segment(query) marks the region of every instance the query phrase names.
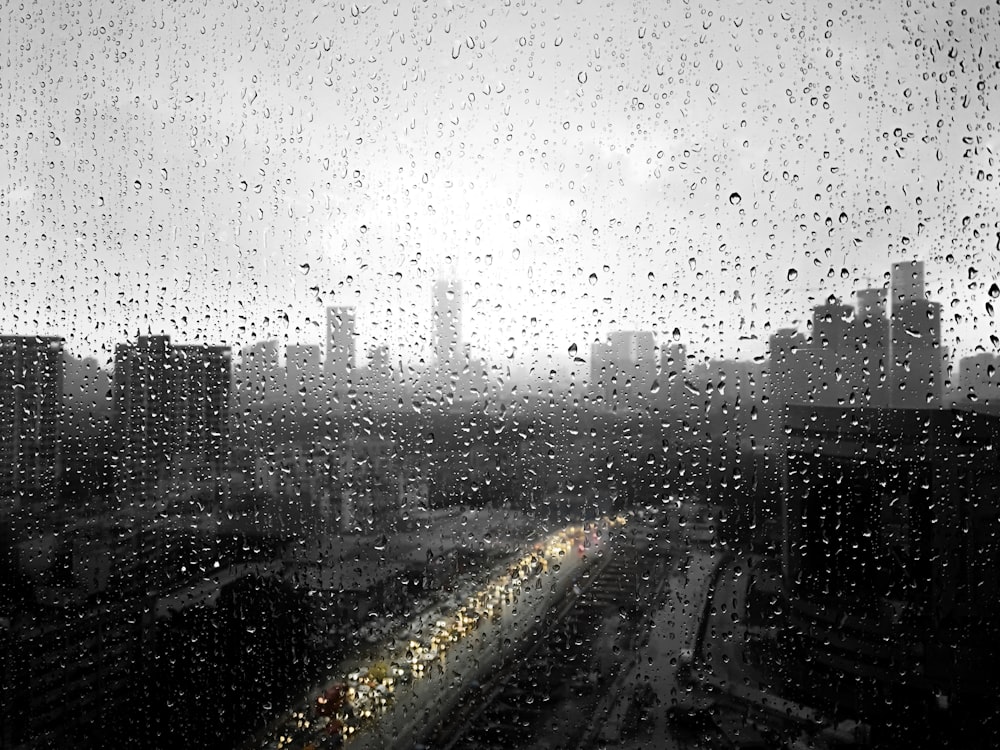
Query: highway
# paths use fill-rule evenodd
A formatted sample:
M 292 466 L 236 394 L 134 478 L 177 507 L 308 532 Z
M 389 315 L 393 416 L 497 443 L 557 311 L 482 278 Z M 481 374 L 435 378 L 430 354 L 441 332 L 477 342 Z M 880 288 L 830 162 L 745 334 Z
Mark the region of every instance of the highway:
M 402 750 L 412 747 L 414 739 L 435 725 L 452 709 L 470 683 L 483 678 L 495 666 L 518 652 L 524 639 L 581 574 L 607 553 L 609 536 L 624 523 L 623 519 L 604 520 L 583 526 L 568 526 L 530 545 L 517 557 L 473 589 L 459 593 L 457 606 L 449 610 L 439 606 L 420 616 L 364 663 L 345 663 L 330 679 L 310 693 L 273 728 L 262 745 L 267 750 L 317 750 L 330 747 Z

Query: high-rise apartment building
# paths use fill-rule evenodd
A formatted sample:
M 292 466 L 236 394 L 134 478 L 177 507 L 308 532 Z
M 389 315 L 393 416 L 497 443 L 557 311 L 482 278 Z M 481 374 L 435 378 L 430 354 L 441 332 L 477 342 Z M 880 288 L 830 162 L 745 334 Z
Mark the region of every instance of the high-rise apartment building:
M 229 419 L 229 399 L 231 376 L 231 352 L 227 346 L 172 346 L 168 336 L 138 336 L 134 343 L 118 344 L 115 355 L 114 394 L 118 434 L 121 446 L 116 486 L 119 499 L 127 503 L 142 503 L 161 499 L 166 484 L 181 468 L 194 462 L 215 473 L 226 467 L 230 446 Z
M 175 442 L 174 402 L 175 398 L 173 373 L 175 354 L 168 335 L 139 336 L 134 343 L 123 343 L 116 346 L 114 373 L 114 397 L 120 453 L 116 481 L 116 490 L 120 500 L 126 503 L 141 503 L 156 498 L 159 483 L 168 478 Z
M 346 379 L 354 369 L 356 352 L 355 345 L 356 329 L 355 331 L 356 317 L 355 308 L 350 306 L 331 306 L 326 309 L 327 320 L 326 327 L 326 356 L 325 365 L 326 373 L 333 376 L 336 381 Z
M 195 345 L 175 346 L 176 376 L 175 432 L 178 440 L 178 453 L 218 471 L 228 466 L 230 442 L 230 397 L 232 360 L 230 348 L 225 346 Z
M 924 288 L 924 265 L 920 260 L 893 264 L 891 278 L 890 357 L 890 406 L 905 408 L 926 408 L 940 406 L 942 399 L 943 387 L 942 364 L 945 353 L 941 345 L 941 305 L 926 299 Z
M 439 366 L 445 365 L 454 367 L 462 355 L 462 286 L 460 281 L 440 280 L 433 285 L 433 345 L 435 360 Z
M 616 331 L 610 333 L 606 341 L 593 343 L 591 353 L 591 390 L 593 399 L 602 401 L 605 407 L 615 409 L 637 408 L 644 403 L 649 403 L 661 364 L 657 356 L 654 334 L 648 331 Z
M 867 288 L 855 292 L 855 315 L 852 330 L 855 351 L 854 355 L 860 368 L 860 387 L 864 388 L 862 405 L 880 407 L 889 406 L 889 345 L 890 327 L 887 315 L 887 291 L 883 288 Z
M 321 354 L 319 345 L 290 344 L 286 346 L 285 351 L 286 393 L 291 394 L 313 392 L 318 388 L 321 375 Z
M 238 402 L 242 411 L 251 406 L 261 406 L 266 399 L 275 397 L 279 390 L 279 344 L 275 339 L 256 342 L 242 349 L 237 386 L 238 392 Z
M 0 504 L 8 510 L 29 504 L 43 506 L 54 503 L 57 497 L 61 466 L 60 436 L 63 404 L 63 339 L 54 337 L 0 336 Z
M 995 414 L 1000 412 L 1000 356 L 992 353 L 982 352 L 963 358 L 959 361 L 959 381 L 960 397 L 971 405 L 973 409 L 988 411 Z

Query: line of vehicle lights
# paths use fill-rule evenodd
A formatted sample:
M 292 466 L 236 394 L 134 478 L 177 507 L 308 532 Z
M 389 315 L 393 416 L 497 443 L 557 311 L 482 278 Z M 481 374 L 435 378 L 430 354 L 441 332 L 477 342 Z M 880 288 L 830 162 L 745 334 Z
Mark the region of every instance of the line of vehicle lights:
M 489 581 L 468 597 L 452 615 L 438 619 L 431 625 L 426 644 L 415 638 L 408 639 L 404 647 L 391 648 L 385 659 L 374 660 L 354 671 L 325 691 L 308 710 L 295 712 L 272 746 L 278 750 L 286 750 L 303 740 L 303 734 L 318 737 L 327 736 L 345 741 L 384 713 L 393 699 L 397 686 L 425 677 L 432 671 L 432 664 L 437 663 L 442 671 L 448 649 L 476 631 L 483 617 L 495 620 L 501 616 L 504 605 L 512 602 L 520 587 L 543 573 L 576 548 L 580 554 L 600 539 L 599 527 L 611 528 L 625 524 L 625 518 L 618 516 L 612 519 L 604 518 L 587 526 L 573 525 L 557 531 L 535 544 L 507 568 L 506 572 Z M 309 740 L 301 746 L 306 750 L 318 747 Z

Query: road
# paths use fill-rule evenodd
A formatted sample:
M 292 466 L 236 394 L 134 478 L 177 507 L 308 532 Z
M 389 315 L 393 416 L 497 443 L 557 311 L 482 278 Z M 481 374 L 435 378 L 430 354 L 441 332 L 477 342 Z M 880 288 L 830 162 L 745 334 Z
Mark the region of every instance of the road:
M 465 592 L 456 611 L 431 610 L 412 622 L 404 633 L 387 644 L 367 664 L 345 664 L 331 679 L 304 698 L 270 733 L 263 746 L 273 750 L 334 746 L 341 740 L 350 748 L 404 749 L 412 746 L 412 740 L 449 713 L 471 681 L 484 677 L 493 666 L 513 657 L 524 639 L 583 572 L 606 554 L 608 538 L 622 521 L 606 521 L 586 527 L 572 526 L 549 535 L 531 546 L 516 560 L 473 591 Z M 316 710 L 318 697 L 334 685 L 340 685 L 347 699 L 332 717 L 320 716 Z

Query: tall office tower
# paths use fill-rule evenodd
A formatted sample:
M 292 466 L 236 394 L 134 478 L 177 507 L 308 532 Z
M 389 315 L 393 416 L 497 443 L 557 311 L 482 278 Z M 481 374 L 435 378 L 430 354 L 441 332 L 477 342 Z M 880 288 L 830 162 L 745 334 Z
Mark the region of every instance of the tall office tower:
M 614 410 L 638 408 L 651 401 L 653 383 L 657 378 L 660 363 L 657 359 L 654 333 L 647 331 L 616 331 L 610 333 L 606 343 L 596 343 L 592 346 L 591 375 L 592 389 L 596 387 L 595 395 L 603 399 L 604 405 Z
M 285 348 L 286 362 L 285 372 L 286 376 L 286 393 L 290 395 L 311 393 L 317 390 L 321 379 L 321 354 L 319 345 L 311 345 L 289 344 Z
M 205 465 L 217 472 L 228 467 L 230 451 L 229 403 L 231 380 L 231 349 L 225 346 L 183 345 L 175 347 L 175 431 L 178 439 L 177 448 L 178 455 Z
M 435 358 L 438 365 L 456 366 L 462 354 L 462 286 L 460 281 L 438 280 L 433 287 L 433 346 Z
M 883 288 L 869 288 L 855 291 L 856 305 L 852 336 L 855 348 L 854 356 L 861 367 L 858 387 L 863 390 L 863 400 L 860 404 L 875 407 L 886 407 L 889 403 L 889 320 L 887 316 L 887 291 Z
M 608 342 L 593 342 L 591 347 L 589 388 L 592 405 L 604 407 L 608 406 L 606 397 L 610 390 L 609 386 L 615 375 L 611 367 L 610 348 Z
M 670 344 L 662 344 L 660 348 L 660 364 L 658 376 L 659 394 L 656 400 L 661 409 L 665 409 L 682 406 L 683 396 L 685 392 L 684 381 L 687 365 L 686 347 L 681 343 L 674 343 Z
M 775 331 L 769 338 L 768 362 L 766 373 L 766 389 L 769 395 L 769 425 L 771 436 L 776 439 L 780 438 L 780 429 L 783 422 L 785 409 L 789 403 L 801 403 L 809 401 L 812 376 L 808 368 L 808 362 L 804 361 L 801 354 L 807 347 L 807 337 L 794 328 L 783 328 Z
M 177 356 L 168 335 L 138 336 L 136 343 L 123 343 L 116 346 L 114 374 L 114 397 L 120 453 L 116 482 L 116 490 L 120 501 L 127 504 L 141 504 L 158 499 L 161 483 L 169 478 L 176 441 L 174 371 Z
M 892 298 L 891 302 L 892 312 L 895 312 L 897 303 L 908 300 L 925 299 L 924 266 L 923 261 L 909 261 L 892 264 L 891 277 L 891 288 Z
M 355 366 L 355 340 L 356 332 L 355 327 L 356 319 L 355 308 L 348 306 L 332 306 L 327 308 L 326 347 L 325 369 L 328 376 L 332 375 L 336 381 L 345 380 L 349 377 Z
M 926 299 L 924 291 L 924 267 L 922 261 L 892 264 L 892 306 L 890 322 L 890 377 L 891 387 L 889 402 L 893 407 L 916 408 L 938 407 L 941 403 L 943 391 L 942 365 L 944 352 L 941 346 L 940 329 L 941 305 Z
M 839 354 L 854 350 L 851 338 L 854 310 L 852 306 L 843 304 L 835 297 L 831 296 L 825 304 L 814 307 L 811 347 Z
M 985 411 L 995 414 L 1000 413 L 1000 356 L 992 353 L 981 352 L 975 355 L 962 358 L 959 362 L 959 382 L 961 399 L 968 401 L 974 409 Z
M 254 343 L 242 349 L 237 384 L 237 401 L 242 412 L 251 406 L 261 406 L 266 399 L 275 397 L 279 389 L 279 346 L 277 340 L 267 340 Z
M 9 510 L 31 505 L 42 507 L 53 504 L 57 500 L 61 465 L 60 439 L 63 404 L 63 339 L 54 337 L 0 336 L 0 505 Z

